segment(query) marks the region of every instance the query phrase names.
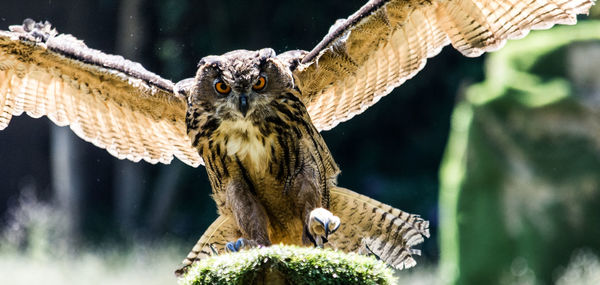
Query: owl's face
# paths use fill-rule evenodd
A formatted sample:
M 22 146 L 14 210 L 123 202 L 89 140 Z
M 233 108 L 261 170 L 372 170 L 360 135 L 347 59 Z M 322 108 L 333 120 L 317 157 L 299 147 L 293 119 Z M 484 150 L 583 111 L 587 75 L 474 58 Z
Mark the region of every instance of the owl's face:
M 200 104 L 205 111 L 212 111 L 223 119 L 242 119 L 251 116 L 260 116 L 262 112 L 268 112 L 267 104 L 275 97 L 293 88 L 293 77 L 288 65 L 285 61 L 278 58 L 272 49 L 262 49 L 257 51 L 237 50 L 218 56 L 206 56 L 199 63 L 199 68 L 196 75 L 196 82 L 190 98 L 188 98 L 190 105 Z

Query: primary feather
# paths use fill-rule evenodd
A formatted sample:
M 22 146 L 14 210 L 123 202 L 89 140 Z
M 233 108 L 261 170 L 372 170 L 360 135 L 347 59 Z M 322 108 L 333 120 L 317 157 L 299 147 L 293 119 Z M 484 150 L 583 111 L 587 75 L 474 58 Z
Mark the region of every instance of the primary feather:
M 144 69 L 140 64 L 129 61 L 119 56 L 109 55 L 90 48 L 70 35 L 58 34 L 46 23 L 33 24 L 28 19 L 23 26 L 12 26 L 10 31 L 0 31 L 0 130 L 7 127 L 12 117 L 26 113 L 35 118 L 46 116 L 59 126 L 69 126 L 79 137 L 109 151 L 113 155 L 121 159 L 126 158 L 136 162 L 143 159 L 151 163 L 170 163 L 174 155 L 192 167 L 203 163 L 187 138 L 185 121 L 186 103 L 185 97 L 173 91 L 174 84 Z
M 304 57 L 294 72 L 295 78 L 313 122 L 318 130 L 328 130 L 364 111 L 421 70 L 425 65 L 427 58 L 437 55 L 444 46 L 451 44 L 466 56 L 474 57 L 499 48 L 509 39 L 519 39 L 534 29 L 546 29 L 556 24 L 575 24 L 577 14 L 586 14 L 593 4 L 594 0 L 529 0 L 525 1 L 511 0 L 408 0 L 371 0 L 346 20 L 339 21 L 316 47 Z

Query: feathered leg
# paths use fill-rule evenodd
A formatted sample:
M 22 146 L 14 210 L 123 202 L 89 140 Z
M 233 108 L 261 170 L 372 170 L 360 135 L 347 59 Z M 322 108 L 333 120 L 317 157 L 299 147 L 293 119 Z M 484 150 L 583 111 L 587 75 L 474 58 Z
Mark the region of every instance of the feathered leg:
M 235 181 L 232 181 L 226 188 L 227 203 L 232 211 L 233 217 L 241 232 L 243 237 L 253 241 L 260 245 L 267 246 L 271 245 L 268 233 L 268 218 L 265 210 L 257 198 L 250 190 L 246 184 Z

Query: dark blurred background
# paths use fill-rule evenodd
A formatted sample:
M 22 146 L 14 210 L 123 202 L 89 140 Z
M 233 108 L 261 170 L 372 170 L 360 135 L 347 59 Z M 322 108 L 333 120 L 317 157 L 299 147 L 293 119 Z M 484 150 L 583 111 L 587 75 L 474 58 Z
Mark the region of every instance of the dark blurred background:
M 176 160 L 170 165 L 153 165 L 118 160 L 102 150 L 78 138 L 67 129 L 54 126 L 45 118 L 37 120 L 22 116 L 15 117 L 7 129 L 0 133 L 0 217 L 7 217 L 7 211 L 16 205 L 22 192 L 29 188 L 40 200 L 54 203 L 67 213 L 74 242 L 89 246 L 115 241 L 125 244 L 139 240 L 172 239 L 191 246 L 217 215 L 214 204 L 209 197 L 210 189 L 204 168 L 193 169 Z M 276 1 L 212 1 L 156 0 L 50 1 L 0 1 L 0 27 L 5 30 L 9 25 L 21 23 L 24 18 L 49 21 L 62 33 L 70 33 L 83 40 L 90 47 L 141 62 L 147 69 L 175 82 L 194 75 L 197 62 L 205 55 L 222 53 L 235 49 L 257 49 L 271 46 L 279 53 L 291 49 L 311 49 L 325 34 L 336 19 L 348 16 L 364 4 L 364 0 Z M 407 211 L 420 214 L 430 220 L 433 236 L 423 244 L 425 259 L 435 263 L 438 258 L 437 220 L 438 170 L 448 135 L 450 115 L 456 95 L 463 84 L 482 79 L 482 59 L 465 59 L 454 50 L 446 48 L 426 66 L 424 70 L 363 114 L 323 134 L 342 171 L 338 181 L 340 185 Z

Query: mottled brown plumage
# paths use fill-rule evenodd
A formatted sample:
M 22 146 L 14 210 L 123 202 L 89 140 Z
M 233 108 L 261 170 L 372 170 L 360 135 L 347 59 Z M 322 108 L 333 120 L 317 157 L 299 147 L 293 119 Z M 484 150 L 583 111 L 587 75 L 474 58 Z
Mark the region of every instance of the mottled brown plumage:
M 372 0 L 347 19 L 339 20 L 321 42 L 311 51 L 291 51 L 277 55 L 270 49 L 255 51 L 238 50 L 219 56 L 209 56 L 201 59 L 196 76 L 174 84 L 146 70 L 139 64 L 89 48 L 84 43 L 69 35 L 59 34 L 47 24 L 26 20 L 22 26 L 11 26 L 9 31 L 0 31 L 0 129 L 6 128 L 12 116 L 25 112 L 34 117 L 47 116 L 58 125 L 69 125 L 76 134 L 122 159 L 169 163 L 175 156 L 193 167 L 205 163 L 220 215 L 201 238 L 185 260 L 181 273 L 195 261 L 213 254 L 239 249 L 240 244 L 225 244 L 246 237 L 246 245 L 269 245 L 273 243 L 310 244 L 375 255 L 398 269 L 416 265 L 412 255 L 420 252 L 411 248 L 429 235 L 427 221 L 336 185 L 337 167 L 319 132 L 328 129 L 359 114 L 422 69 L 427 59 L 437 54 L 444 46 L 451 44 L 466 56 L 476 56 L 499 48 L 509 39 L 524 37 L 530 30 L 548 28 L 555 24 L 575 24 L 577 14 L 587 13 L 594 0 L 494 0 Z
M 335 180 L 339 171 L 321 136 L 311 122 L 309 116 L 294 87 L 292 75 L 286 62 L 280 60 L 270 48 L 257 51 L 234 51 L 221 56 L 210 56 L 201 60 L 194 85 L 191 90 L 186 120 L 190 139 L 202 157 L 206 167 L 220 214 L 232 217 L 240 228 L 242 236 L 250 238 L 263 245 L 280 242 L 301 244 L 302 229 L 310 211 L 319 207 L 329 207 L 329 189 L 335 185 Z M 219 94 L 214 87 L 215 80 L 223 80 L 233 90 L 228 94 Z M 239 94 L 248 94 L 249 108 L 245 116 L 239 109 Z M 267 79 L 266 87 L 259 91 L 253 91 L 252 87 L 260 75 Z

